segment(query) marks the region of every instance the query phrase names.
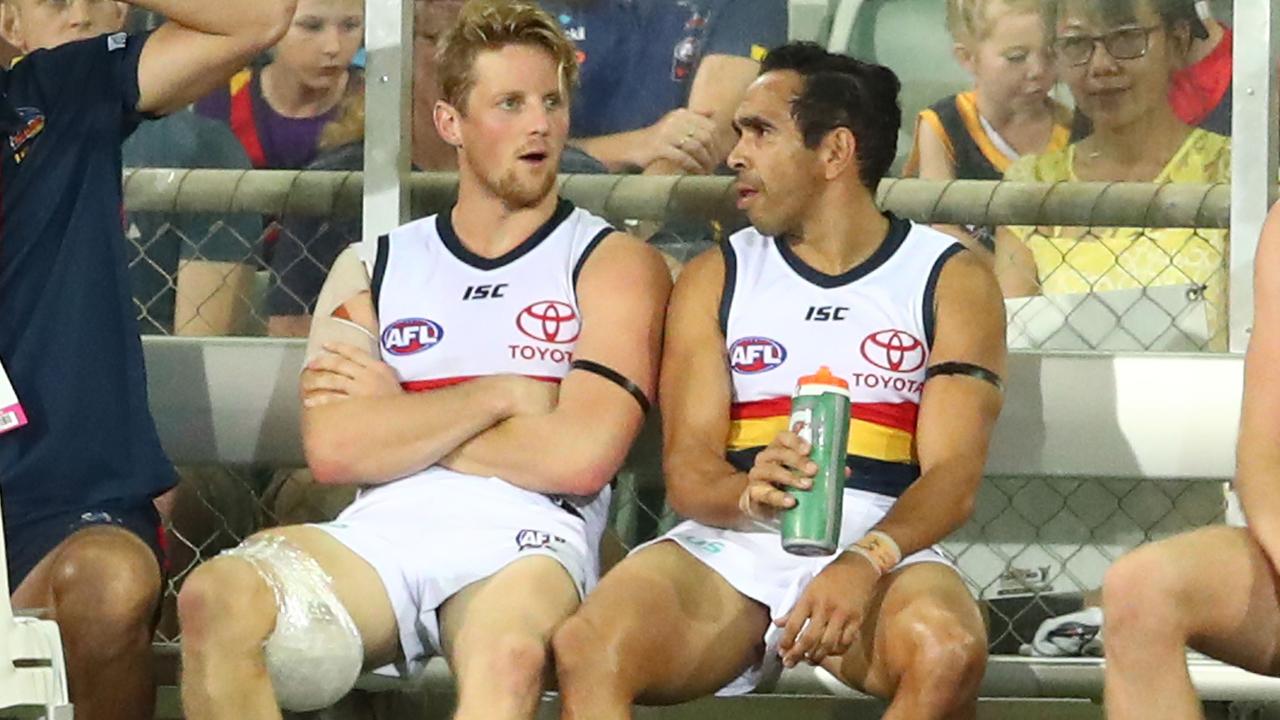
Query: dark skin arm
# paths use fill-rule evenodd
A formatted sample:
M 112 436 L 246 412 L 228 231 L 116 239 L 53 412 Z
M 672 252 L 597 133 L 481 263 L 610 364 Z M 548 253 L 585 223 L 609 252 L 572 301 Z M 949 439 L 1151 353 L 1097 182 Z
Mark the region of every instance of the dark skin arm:
M 945 375 L 928 380 L 922 396 L 916 436 L 922 475 L 897 501 L 875 529 L 886 533 L 898 543 L 904 557 L 935 544 L 960 527 L 970 517 L 981 481 L 990 440 L 1004 397 L 994 385 L 974 377 Z M 864 556 L 847 551 L 815 577 L 790 613 L 777 621 L 785 629 L 780 647 L 784 664 L 790 667 L 803 660 L 818 665 L 826 656 L 844 654 L 856 638 L 880 572 Z M 937 330 L 930 357 L 931 366 L 950 361 L 972 363 L 1003 376 L 1006 362 L 1004 308 L 998 284 L 985 262 L 966 252 L 949 260 L 940 277 L 937 292 Z M 803 458 L 795 448 L 785 448 L 776 454 L 781 464 L 800 469 Z

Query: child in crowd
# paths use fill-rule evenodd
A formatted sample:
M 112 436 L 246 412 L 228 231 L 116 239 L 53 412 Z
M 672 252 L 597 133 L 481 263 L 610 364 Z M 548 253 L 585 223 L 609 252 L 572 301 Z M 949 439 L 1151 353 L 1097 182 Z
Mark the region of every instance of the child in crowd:
M 353 94 L 363 93 L 363 79 L 350 65 L 363 40 L 363 3 L 359 0 L 300 0 L 290 29 L 273 51 L 272 61 L 264 67 L 246 69 L 234 76 L 226 86 L 196 103 L 197 113 L 228 123 L 241 142 L 256 169 L 301 169 L 316 158 L 321 132 L 329 123 L 340 120 L 344 109 L 359 110 L 360 103 L 343 101 Z
M 954 52 L 959 63 L 974 77 L 973 89 L 944 98 L 918 114 L 913 150 L 904 171 L 905 176 L 936 180 L 959 179 L 998 180 L 1020 156 L 1064 148 L 1071 136 L 1071 111 L 1049 96 L 1056 77 L 1042 18 L 1042 0 L 947 0 L 947 26 L 955 41 Z M 990 249 L 992 245 L 989 228 L 950 228 L 965 241 L 974 240 Z

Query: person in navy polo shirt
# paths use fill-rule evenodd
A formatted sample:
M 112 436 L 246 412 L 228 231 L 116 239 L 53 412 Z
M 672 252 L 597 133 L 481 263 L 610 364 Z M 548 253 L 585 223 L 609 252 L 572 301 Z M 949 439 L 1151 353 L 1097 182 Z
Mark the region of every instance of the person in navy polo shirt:
M 756 78 L 766 49 L 780 45 L 787 40 L 787 2 L 783 0 L 547 0 L 541 4 L 556 16 L 578 48 L 582 75 L 571 116 L 571 142 L 604 164 L 612 172 L 640 170 L 651 174 L 708 174 L 720 167 L 735 141 L 730 119 L 749 84 Z
M 72 700 L 79 718 L 145 718 L 154 714 L 154 687 L 149 639 L 161 588 L 159 518 L 151 500 L 175 483 L 175 472 L 162 451 L 148 407 L 142 351 L 130 295 L 122 220 L 121 143 L 143 119 L 175 111 L 227 81 L 228 76 L 281 37 L 292 16 L 295 0 L 136 0 L 132 4 L 172 19 L 150 35 L 98 34 L 119 27 L 123 5 L 103 0 L 0 0 L 0 32 L 25 56 L 0 74 L 0 357 L 28 418 L 29 424 L 0 435 L 0 475 L 9 582 L 15 608 L 49 608 L 63 631 Z

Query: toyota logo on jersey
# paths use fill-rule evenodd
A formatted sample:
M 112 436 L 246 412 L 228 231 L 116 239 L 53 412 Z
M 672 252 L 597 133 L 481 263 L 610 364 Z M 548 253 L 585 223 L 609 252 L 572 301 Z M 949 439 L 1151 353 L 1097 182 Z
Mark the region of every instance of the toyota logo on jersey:
M 785 361 L 787 354 L 785 347 L 777 341 L 763 337 L 746 337 L 736 341 L 730 346 L 729 355 L 730 364 L 733 370 L 741 374 L 756 374 L 765 372 L 780 366 Z
M 861 345 L 861 353 L 864 359 L 875 367 L 892 372 L 909 373 L 919 370 L 926 363 L 926 352 L 923 343 L 910 333 L 899 330 L 882 330 L 866 337 Z
M 516 319 L 516 324 L 521 333 L 534 340 L 557 344 L 568 344 L 576 341 L 580 333 L 580 321 L 574 308 L 567 303 L 547 300 L 533 303 L 520 312 Z
M 403 356 L 414 354 L 432 348 L 442 340 L 444 332 L 439 324 L 430 320 L 419 318 L 410 318 L 397 321 L 388 326 L 382 334 L 381 340 L 383 348 L 392 355 Z

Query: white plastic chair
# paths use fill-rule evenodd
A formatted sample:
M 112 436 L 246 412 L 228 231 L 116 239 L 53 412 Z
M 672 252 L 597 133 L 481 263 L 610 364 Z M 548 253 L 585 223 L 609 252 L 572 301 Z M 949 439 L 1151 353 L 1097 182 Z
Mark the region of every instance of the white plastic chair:
M 73 720 L 73 708 L 69 701 L 66 670 L 60 633 L 56 622 L 35 617 L 15 616 L 11 606 L 7 569 L 7 554 L 4 543 L 3 524 L 0 519 L 0 711 L 18 707 L 44 707 L 46 720 Z

